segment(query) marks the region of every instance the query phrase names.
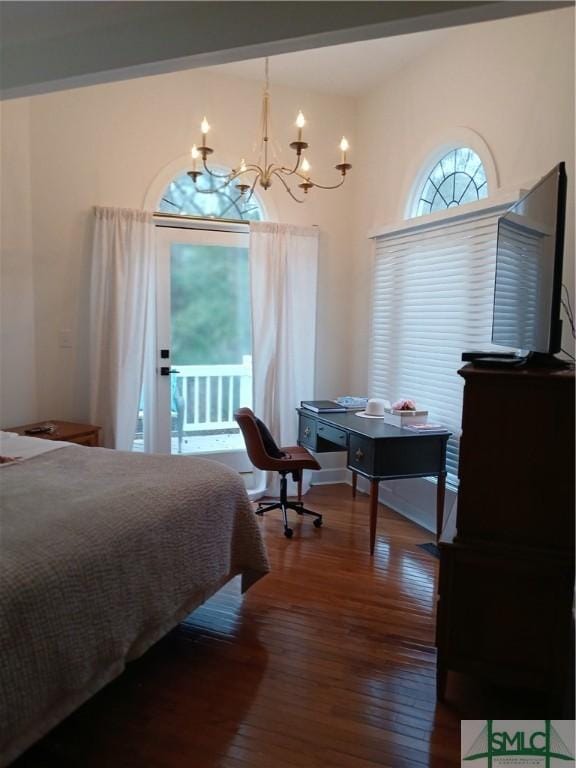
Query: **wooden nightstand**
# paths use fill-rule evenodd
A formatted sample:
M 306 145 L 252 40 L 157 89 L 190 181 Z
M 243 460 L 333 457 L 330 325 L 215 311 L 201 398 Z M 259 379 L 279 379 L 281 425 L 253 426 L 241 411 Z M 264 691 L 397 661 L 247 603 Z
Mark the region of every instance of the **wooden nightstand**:
M 43 421 L 4 429 L 7 432 L 14 432 L 20 435 L 26 435 L 26 431 L 32 428 L 50 424 L 54 425 L 55 429 L 53 432 L 27 435 L 44 439 L 70 442 L 76 444 L 95 447 L 99 447 L 99 433 L 101 428 L 95 425 L 75 423 L 65 421 L 53 420 L 47 420 Z

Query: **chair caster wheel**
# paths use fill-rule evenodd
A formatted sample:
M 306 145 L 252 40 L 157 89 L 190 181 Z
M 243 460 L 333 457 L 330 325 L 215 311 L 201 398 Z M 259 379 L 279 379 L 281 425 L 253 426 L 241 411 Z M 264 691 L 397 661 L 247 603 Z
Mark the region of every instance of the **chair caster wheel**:
M 284 533 L 285 537 L 289 539 L 292 538 L 293 534 L 293 530 L 290 528 L 285 528 Z
M 313 521 L 313 525 L 317 528 L 318 528 L 322 527 L 323 520 L 321 519 L 323 518 L 317 518 Z

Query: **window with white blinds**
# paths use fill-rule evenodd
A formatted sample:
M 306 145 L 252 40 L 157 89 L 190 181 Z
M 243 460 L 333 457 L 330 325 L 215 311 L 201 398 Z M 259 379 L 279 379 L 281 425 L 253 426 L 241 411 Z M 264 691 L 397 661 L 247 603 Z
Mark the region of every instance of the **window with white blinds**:
M 463 388 L 463 379 L 456 373 L 462 365 L 461 353 L 466 350 L 490 350 L 494 291 L 495 253 L 498 215 L 503 211 L 501 206 L 440 221 L 414 226 L 377 237 L 373 289 L 373 326 L 370 394 L 393 401 L 403 397 L 415 400 L 417 407 L 429 411 L 429 421 L 442 424 L 453 433 L 448 443 L 447 458 L 448 481 L 456 485 Z

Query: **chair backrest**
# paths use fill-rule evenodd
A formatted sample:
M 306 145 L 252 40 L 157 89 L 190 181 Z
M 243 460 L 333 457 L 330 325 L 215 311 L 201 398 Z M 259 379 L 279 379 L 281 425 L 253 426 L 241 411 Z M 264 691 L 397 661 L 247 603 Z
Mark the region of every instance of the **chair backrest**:
M 244 407 L 237 410 L 234 414 L 234 418 L 238 424 L 243 435 L 248 456 L 253 465 L 259 469 L 266 470 L 278 470 L 280 465 L 278 459 L 269 455 L 265 447 L 262 436 L 257 424 L 255 414 L 248 407 Z

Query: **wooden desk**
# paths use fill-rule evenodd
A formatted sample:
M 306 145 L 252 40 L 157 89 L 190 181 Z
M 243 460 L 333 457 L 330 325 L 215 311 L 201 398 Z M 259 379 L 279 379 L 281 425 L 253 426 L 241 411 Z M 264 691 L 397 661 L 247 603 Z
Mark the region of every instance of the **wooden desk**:
M 49 440 L 64 441 L 87 446 L 98 447 L 100 427 L 95 425 L 85 424 L 56 420 L 47 420 L 15 427 L 4 428 L 8 432 L 14 432 L 20 435 L 26 435 L 26 430 L 47 424 L 53 424 L 55 429 L 52 433 L 35 434 L 30 436 Z
M 355 495 L 356 477 L 357 473 L 370 480 L 370 554 L 374 552 L 378 506 L 378 490 L 380 481 L 386 480 L 428 477 L 437 477 L 437 539 L 442 529 L 446 470 L 446 446 L 450 433 L 417 433 L 386 424 L 381 420 L 360 418 L 356 413 L 317 413 L 299 407 L 299 431 L 298 444 L 317 453 L 339 451 L 347 451 L 347 466 L 353 473 L 353 491 Z

